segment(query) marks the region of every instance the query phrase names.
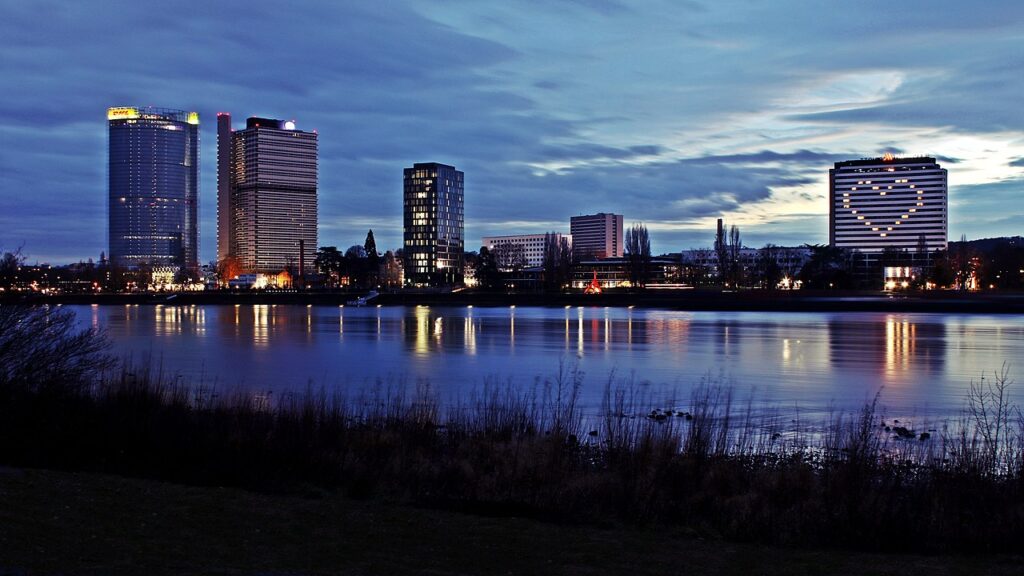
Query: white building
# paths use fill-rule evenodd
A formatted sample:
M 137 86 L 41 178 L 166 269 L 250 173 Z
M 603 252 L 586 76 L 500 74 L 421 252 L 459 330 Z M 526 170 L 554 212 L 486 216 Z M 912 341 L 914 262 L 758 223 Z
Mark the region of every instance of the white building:
M 546 234 L 527 234 L 483 237 L 482 246 L 487 247 L 492 253 L 504 247 L 514 247 L 521 246 L 527 267 L 541 266 L 543 262 Z M 554 233 L 555 239 L 560 242 L 564 237 L 571 248 L 574 237 L 570 235 Z
M 838 162 L 830 172 L 830 245 L 867 254 L 880 253 L 888 247 L 913 252 L 924 249 L 926 253 L 947 248 L 947 171 L 939 166 L 932 157 L 897 158 L 887 153 L 883 158 Z

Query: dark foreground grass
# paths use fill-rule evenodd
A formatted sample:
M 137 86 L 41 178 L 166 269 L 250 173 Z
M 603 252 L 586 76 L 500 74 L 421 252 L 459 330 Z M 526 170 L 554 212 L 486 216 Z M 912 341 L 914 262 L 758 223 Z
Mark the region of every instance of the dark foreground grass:
M 811 551 L 733 543 L 701 538 L 680 530 L 610 526 L 601 528 L 559 525 L 527 519 L 471 515 L 378 502 L 358 501 L 336 495 L 306 496 L 267 495 L 237 489 L 193 487 L 112 476 L 0 468 L 0 574 L 131 575 L 224 574 L 300 575 L 327 574 L 540 574 L 591 575 L 609 574 L 864 575 L 1019 575 L 1022 559 L 1012 556 L 932 556 L 875 554 L 830 550 Z
M 784 441 L 777 434 L 778 421 L 733 408 L 730 389 L 708 384 L 697 388 L 685 412 L 650 410 L 634 388 L 609 385 L 599 416 L 586 418 L 575 404 L 582 376 L 567 372 L 542 386 L 523 391 L 500 385 L 445 409 L 428 387 L 381 386 L 352 398 L 313 390 L 272 403 L 260 396 L 212 397 L 145 371 L 124 370 L 87 388 L 59 384 L 0 386 L 0 463 L 20 467 L 60 469 L 132 476 L 200 486 L 231 486 L 284 494 L 333 494 L 485 515 L 526 517 L 576 525 L 617 523 L 691 530 L 700 535 L 734 541 L 886 551 L 1014 552 L 1024 537 L 1024 502 L 1018 437 L 1009 421 L 982 401 L 991 419 L 1002 421 L 995 450 L 976 425 L 947 428 L 941 440 L 890 440 L 870 403 L 859 415 L 831 417 L 814 437 Z
M 426 383 L 381 382 L 374 388 L 348 395 L 315 389 L 277 399 L 256 395 L 219 395 L 186 385 L 155 370 L 123 364 L 112 374 L 93 338 L 67 334 L 74 321 L 60 311 L 0 308 L 0 465 L 120 475 L 196 486 L 245 488 L 267 494 L 320 496 L 327 502 L 340 498 L 499 517 L 540 519 L 562 526 L 629 525 L 639 530 L 684 531 L 714 540 L 853 550 L 984 554 L 1018 552 L 1024 537 L 1024 428 L 1020 412 L 1007 401 L 1007 371 L 971 385 L 964 416 L 928 438 L 905 429 L 886 427 L 870 402 L 857 414 L 833 414 L 815 426 L 822 432 L 808 437 L 783 435 L 778 417 L 734 404 L 731 388 L 704 381 L 680 409 L 673 403 L 656 403 L 638 387 L 610 378 L 598 414 L 586 416 L 577 405 L 583 375 L 566 369 L 528 389 L 489 384 L 467 399 L 444 405 Z

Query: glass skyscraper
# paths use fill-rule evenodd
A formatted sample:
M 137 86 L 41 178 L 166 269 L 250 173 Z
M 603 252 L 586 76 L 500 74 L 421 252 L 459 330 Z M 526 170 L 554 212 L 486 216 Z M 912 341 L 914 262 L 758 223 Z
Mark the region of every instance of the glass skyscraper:
M 414 286 L 452 286 L 463 283 L 464 218 L 463 214 L 464 174 L 452 166 L 436 163 L 416 163 L 413 167 L 404 169 L 404 268 L 406 284 Z
M 131 269 L 146 266 L 184 269 L 194 274 L 198 272 L 199 113 L 151 107 L 116 107 L 108 109 L 109 146 L 108 153 L 108 222 L 109 259 L 113 264 Z

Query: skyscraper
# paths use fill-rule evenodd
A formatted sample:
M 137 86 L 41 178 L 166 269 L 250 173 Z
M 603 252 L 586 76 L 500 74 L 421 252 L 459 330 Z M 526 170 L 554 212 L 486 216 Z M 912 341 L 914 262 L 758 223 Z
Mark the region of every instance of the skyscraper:
M 231 199 L 231 138 L 232 130 L 230 113 L 218 112 L 217 117 L 217 256 L 218 262 L 224 262 L 231 253 L 230 235 L 232 214 Z
M 218 178 L 227 173 L 227 186 L 218 181 L 218 258 L 232 257 L 242 273 L 274 274 L 284 271 L 301 274 L 300 266 L 312 263 L 317 244 L 317 133 L 296 130 L 294 121 L 250 117 L 244 130 L 230 131 L 230 115 L 222 114 L 218 116 Z
M 599 213 L 592 215 L 573 216 L 570 220 L 570 233 L 573 243 L 573 251 L 577 259 L 622 257 L 623 253 L 623 216 L 609 213 Z
M 404 169 L 404 266 L 406 283 L 415 286 L 447 286 L 461 284 L 463 279 L 464 222 L 463 213 L 464 185 L 464 174 L 452 166 L 436 163 L 416 163 L 413 167 Z
M 870 259 L 887 248 L 928 253 L 947 247 L 947 171 L 939 166 L 933 157 L 897 158 L 888 154 L 881 158 L 837 162 L 830 171 L 830 193 L 829 198 L 830 220 L 830 244 L 835 247 L 857 250 Z
M 112 107 L 107 112 L 109 137 L 108 160 L 108 240 L 110 261 L 116 265 L 134 269 L 143 266 L 184 269 L 194 274 L 198 272 L 199 113 L 152 107 Z

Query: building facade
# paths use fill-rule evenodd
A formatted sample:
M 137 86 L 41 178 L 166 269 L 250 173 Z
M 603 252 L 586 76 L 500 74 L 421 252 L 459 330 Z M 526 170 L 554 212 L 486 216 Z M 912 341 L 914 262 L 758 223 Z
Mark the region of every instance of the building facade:
M 199 115 L 195 112 L 149 107 L 112 107 L 107 112 L 109 138 L 108 159 L 108 239 L 109 257 L 112 264 L 136 270 L 141 266 L 176 269 L 198 274 Z
M 406 285 L 417 286 L 451 286 L 463 283 L 464 220 L 464 174 L 452 166 L 436 163 L 417 163 L 411 168 L 404 169 L 403 190 L 403 233 L 404 277 Z
M 496 250 L 502 251 L 505 246 L 521 252 L 527 267 L 543 266 L 544 253 L 547 234 L 536 234 L 492 236 L 482 238 L 482 245 L 494 254 Z M 572 235 L 554 233 L 555 240 L 560 242 L 563 238 L 572 247 Z
M 573 216 L 570 220 L 570 234 L 573 239 L 573 252 L 577 260 L 583 260 L 597 258 L 615 258 L 623 256 L 623 215 L 599 213 L 592 215 Z
M 240 273 L 275 275 L 283 271 L 301 275 L 311 267 L 317 246 L 318 134 L 297 130 L 293 121 L 251 117 L 247 119 L 246 129 L 230 131 L 230 115 L 221 113 L 218 117 L 218 161 L 228 166 L 218 165 L 218 175 L 228 173 L 228 183 L 224 188 L 218 182 L 218 193 L 226 192 L 228 196 L 218 199 L 218 216 L 218 258 L 230 257 L 236 261 Z M 227 255 L 219 253 L 226 248 Z
M 947 172 L 932 157 L 897 158 L 888 154 L 881 158 L 838 162 L 830 172 L 829 208 L 830 212 L 830 244 L 835 247 L 859 251 L 870 260 L 889 248 L 924 255 L 947 248 Z
M 218 112 L 217 117 L 217 258 L 219 262 L 224 261 L 231 253 L 230 238 L 232 212 L 231 203 L 231 136 L 232 130 L 230 113 Z

